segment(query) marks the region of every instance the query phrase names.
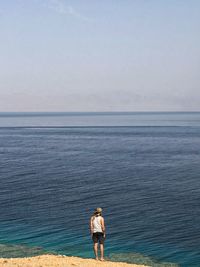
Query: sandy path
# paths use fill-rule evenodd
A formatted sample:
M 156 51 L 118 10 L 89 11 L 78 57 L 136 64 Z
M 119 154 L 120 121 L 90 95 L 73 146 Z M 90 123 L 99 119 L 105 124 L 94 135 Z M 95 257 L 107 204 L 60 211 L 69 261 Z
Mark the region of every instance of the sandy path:
M 148 266 L 140 265 L 123 263 L 104 261 L 106 262 L 97 261 L 93 259 L 84 259 L 77 257 L 56 256 L 54 255 L 44 255 L 40 256 L 27 258 L 15 258 L 9 259 L 1 258 L 0 261 L 0 267 L 77 267 L 129 267 L 146 267 Z

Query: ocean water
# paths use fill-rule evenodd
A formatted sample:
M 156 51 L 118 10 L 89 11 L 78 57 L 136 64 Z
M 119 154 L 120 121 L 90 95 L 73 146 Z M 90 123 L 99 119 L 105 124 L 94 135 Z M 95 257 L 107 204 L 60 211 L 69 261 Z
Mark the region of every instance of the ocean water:
M 200 233 L 199 229 L 200 211 L 200 113 L 61 113 L 57 114 L 51 113 L 26 114 L 20 113 L 0 113 L 0 257 L 14 257 L 43 254 L 48 252 L 85 257 L 93 257 L 92 244 L 89 232 L 89 221 L 94 209 L 98 206 L 103 208 L 107 231 L 107 239 L 105 245 L 105 253 L 107 258 L 112 260 L 141 263 L 145 263 L 154 267 L 167 266 L 200 267 Z

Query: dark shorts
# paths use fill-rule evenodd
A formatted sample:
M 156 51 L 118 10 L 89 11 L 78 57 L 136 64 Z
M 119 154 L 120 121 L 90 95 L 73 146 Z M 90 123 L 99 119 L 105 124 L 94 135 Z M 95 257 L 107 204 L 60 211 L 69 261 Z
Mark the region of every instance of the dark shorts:
M 96 243 L 104 244 L 104 240 L 105 240 L 103 233 L 99 232 L 95 232 L 97 233 L 93 233 L 92 238 L 93 242 Z

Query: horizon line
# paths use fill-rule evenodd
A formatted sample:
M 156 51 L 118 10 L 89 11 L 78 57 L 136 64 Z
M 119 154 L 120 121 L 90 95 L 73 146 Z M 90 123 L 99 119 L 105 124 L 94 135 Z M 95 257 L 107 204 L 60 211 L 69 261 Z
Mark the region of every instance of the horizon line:
M 143 110 L 145 111 L 0 111 L 0 114 L 37 114 L 125 114 L 142 113 L 200 113 L 200 111 L 196 110 L 198 111 L 165 111 L 167 110 L 159 111 L 147 111 Z

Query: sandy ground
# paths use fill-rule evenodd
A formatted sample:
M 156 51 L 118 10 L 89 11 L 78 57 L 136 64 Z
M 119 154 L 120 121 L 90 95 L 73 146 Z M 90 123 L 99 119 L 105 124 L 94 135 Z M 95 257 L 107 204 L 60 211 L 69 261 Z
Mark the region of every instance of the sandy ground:
M 101 261 L 97 261 L 93 259 L 84 259 L 77 257 L 58 256 L 52 255 L 41 255 L 43 256 L 39 256 L 27 258 L 15 258 L 9 259 L 1 258 L 0 261 L 0 267 L 76 267 L 74 266 L 81 267 L 146 267 L 148 266 L 131 264 L 117 262 Z

